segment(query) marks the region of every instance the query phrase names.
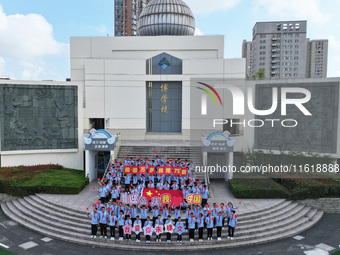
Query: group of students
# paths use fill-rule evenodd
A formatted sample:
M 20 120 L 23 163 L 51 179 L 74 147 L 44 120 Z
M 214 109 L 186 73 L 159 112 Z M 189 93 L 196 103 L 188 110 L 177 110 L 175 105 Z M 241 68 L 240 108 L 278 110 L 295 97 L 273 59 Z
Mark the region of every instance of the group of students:
M 91 220 L 92 231 L 91 232 L 91 238 L 96 238 L 99 225 L 100 227 L 100 238 L 107 238 L 107 226 L 109 226 L 111 240 L 115 240 L 115 231 L 118 227 L 119 237 L 120 242 L 124 239 L 124 226 L 127 225 L 135 228 L 138 224 L 140 227 L 136 233 L 136 242 L 140 242 L 140 235 L 147 226 L 155 228 L 157 225 L 162 227 L 164 232 L 166 232 L 166 241 L 171 242 L 172 231 L 177 233 L 177 242 L 182 242 L 182 235 L 185 231 L 189 231 L 189 241 L 194 243 L 195 232 L 198 232 L 198 238 L 200 242 L 203 241 L 203 233 L 206 228 L 207 234 L 207 240 L 213 240 L 213 230 L 217 230 L 217 240 L 220 241 L 223 228 L 225 224 L 225 220 L 227 220 L 228 230 L 228 239 L 233 239 L 234 235 L 234 231 L 237 223 L 237 217 L 235 214 L 235 209 L 230 201 L 225 208 L 223 203 L 219 208 L 215 203 L 211 211 L 207 203 L 202 210 L 202 205 L 191 206 L 187 206 L 183 213 L 179 206 L 173 211 L 166 205 L 163 209 L 156 206 L 151 209 L 145 206 L 140 207 L 135 205 L 131 206 L 120 203 L 113 202 L 108 204 L 97 203 L 91 214 L 87 213 Z M 145 234 L 146 242 L 150 243 L 152 232 L 148 235 Z M 168 224 L 171 224 L 175 227 L 170 231 L 164 227 Z M 156 242 L 161 242 L 161 233 L 156 236 Z M 126 234 L 125 239 L 131 241 L 131 234 Z M 140 216 L 137 214 L 139 209 Z M 171 214 L 174 214 L 173 220 Z M 162 216 L 160 212 L 162 209 Z
M 99 225 L 100 229 L 100 238 L 107 238 L 107 226 L 109 226 L 111 240 L 115 240 L 115 231 L 118 227 L 119 236 L 119 240 L 124 240 L 124 226 L 128 225 L 132 227 L 141 226 L 136 233 L 136 242 L 140 242 L 140 235 L 147 226 L 155 227 L 156 225 L 161 226 L 166 234 L 166 239 L 170 243 L 173 230 L 177 235 L 177 242 L 182 242 L 182 235 L 185 231 L 189 231 L 189 240 L 193 243 L 195 236 L 195 232 L 198 232 L 198 237 L 199 241 L 203 241 L 203 231 L 207 229 L 207 239 L 212 241 L 213 230 L 217 230 L 217 240 L 221 240 L 221 233 L 227 219 L 228 231 L 228 238 L 233 239 L 237 218 L 235 214 L 235 209 L 230 201 L 225 208 L 223 202 L 219 207 L 214 203 L 211 210 L 208 204 L 209 189 L 200 180 L 196 180 L 195 176 L 193 172 L 194 167 L 192 163 L 181 159 L 165 159 L 156 157 L 152 162 L 137 155 L 136 160 L 131 159 L 125 159 L 124 163 L 116 161 L 112 163 L 108 171 L 102 179 L 98 179 L 101 188 L 97 189 L 100 195 L 100 199 L 94 204 L 94 208 L 92 214 L 86 213 L 91 219 L 92 232 L 91 230 L 91 238 L 96 238 Z M 120 194 L 123 192 L 129 194 L 142 194 L 143 188 L 156 188 L 160 190 L 181 190 L 184 198 L 180 206 L 150 207 L 135 205 L 124 205 L 120 200 Z M 143 165 L 148 166 L 155 166 L 157 172 L 153 175 L 145 174 L 124 174 L 124 166 L 141 166 Z M 186 176 L 164 175 L 159 175 L 157 168 L 161 166 L 181 167 L 189 169 Z M 189 194 L 202 194 L 202 201 L 201 205 L 188 205 L 186 199 Z M 167 224 L 171 224 L 175 227 L 171 232 L 164 228 Z M 145 235 L 146 242 L 150 243 L 152 233 Z M 156 242 L 161 242 L 161 234 L 156 235 Z M 126 234 L 125 239 L 131 241 L 131 234 Z M 175 214 L 172 220 L 171 213 Z

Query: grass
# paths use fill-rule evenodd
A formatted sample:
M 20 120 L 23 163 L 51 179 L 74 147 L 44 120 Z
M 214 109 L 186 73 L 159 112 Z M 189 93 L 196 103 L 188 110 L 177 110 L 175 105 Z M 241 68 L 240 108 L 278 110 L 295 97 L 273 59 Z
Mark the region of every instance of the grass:
M 36 193 L 65 194 L 78 194 L 88 183 L 89 179 L 84 177 L 84 172 L 82 171 L 71 169 L 65 169 L 59 165 L 40 165 L 38 166 L 24 166 L 0 168 L 0 192 L 4 192 L 11 195 L 20 196 L 32 195 Z
M 2 248 L 0 248 L 0 255 L 14 255 L 14 254 Z
M 338 252 L 337 250 L 334 254 L 333 252 L 332 255 L 340 255 L 340 250 Z

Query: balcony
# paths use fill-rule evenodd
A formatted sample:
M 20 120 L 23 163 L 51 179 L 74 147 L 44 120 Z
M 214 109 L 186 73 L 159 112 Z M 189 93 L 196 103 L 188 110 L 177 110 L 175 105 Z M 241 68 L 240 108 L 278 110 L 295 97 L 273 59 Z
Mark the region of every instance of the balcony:
M 273 57 L 271 58 L 276 58 L 278 56 L 275 54 L 271 56 Z
M 277 47 L 277 45 L 278 44 L 274 43 L 273 42 L 272 47 Z
M 273 53 L 277 52 L 277 49 L 272 49 L 271 52 Z
M 274 71 L 272 71 L 271 74 L 274 75 L 277 73 Z
M 278 62 L 276 60 L 272 60 L 271 63 L 274 64 Z
M 276 69 L 278 67 L 274 66 L 271 66 L 271 69 Z
M 277 41 L 277 38 L 272 38 L 272 41 Z

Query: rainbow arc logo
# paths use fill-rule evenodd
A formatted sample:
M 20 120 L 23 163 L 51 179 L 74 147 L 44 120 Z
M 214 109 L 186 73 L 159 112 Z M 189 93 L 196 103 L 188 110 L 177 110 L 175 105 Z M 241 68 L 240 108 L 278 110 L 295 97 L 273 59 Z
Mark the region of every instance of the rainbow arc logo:
M 220 104 L 223 108 L 223 104 L 220 96 L 218 93 L 212 86 L 202 82 L 196 82 L 199 84 L 207 88 L 198 87 L 196 88 L 203 91 L 207 93 L 206 94 L 202 94 L 202 98 L 201 105 L 202 106 L 201 110 L 201 114 L 203 115 L 207 115 L 207 94 L 211 97 L 217 107 L 218 104 L 217 101 L 215 98 L 215 95 L 219 101 Z

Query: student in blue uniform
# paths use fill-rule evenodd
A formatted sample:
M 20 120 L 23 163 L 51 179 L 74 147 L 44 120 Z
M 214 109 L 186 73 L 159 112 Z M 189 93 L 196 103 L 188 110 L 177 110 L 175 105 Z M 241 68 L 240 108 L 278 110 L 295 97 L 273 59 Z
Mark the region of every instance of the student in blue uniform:
M 218 213 L 218 214 L 216 218 L 216 222 L 217 236 L 217 240 L 220 241 L 221 241 L 221 237 L 222 225 L 224 216 L 223 218 L 222 213 L 221 211 L 219 212 Z
M 189 225 L 189 238 L 190 242 L 194 242 L 194 237 L 195 231 L 196 225 L 195 227 L 196 220 L 194 216 L 194 213 L 192 213 L 190 214 Z
M 198 217 L 197 221 L 199 236 L 199 242 L 202 242 L 203 241 L 203 237 L 204 223 L 204 217 L 202 213 L 199 214 L 199 219 Z
M 107 225 L 108 215 L 104 206 L 103 208 L 102 206 L 101 211 L 100 213 L 99 211 L 99 216 L 100 230 L 101 234 L 100 238 L 103 238 L 103 235 L 106 239 L 107 237 Z
M 99 216 L 98 211 L 94 208 L 92 213 L 91 214 L 87 213 L 87 215 L 90 219 L 91 217 L 91 238 L 96 238 L 96 236 L 98 228 L 99 220 Z
M 171 216 L 169 215 L 168 214 L 167 219 L 165 222 L 165 225 L 169 224 L 173 224 L 172 219 L 171 221 Z M 171 242 L 171 233 L 169 232 L 167 232 L 167 242 Z
M 207 216 L 205 220 L 205 221 L 207 225 L 206 224 L 207 232 L 207 239 L 209 240 L 213 240 L 212 237 L 213 228 L 214 224 L 214 220 L 212 216 L 211 217 L 211 212 L 209 211 Z
M 130 215 L 127 215 L 127 219 L 125 221 L 125 225 L 128 225 L 132 227 L 132 220 L 130 219 Z M 126 234 L 126 241 L 131 241 L 131 234 Z
M 119 214 L 117 221 L 118 219 L 119 231 L 119 240 L 123 240 L 123 227 L 125 222 L 124 219 L 125 218 L 124 215 L 124 211 L 122 210 L 120 210 L 120 216 Z
M 115 240 L 115 229 L 117 221 L 117 216 L 116 218 L 115 213 L 112 209 L 111 214 L 109 217 L 109 221 L 110 231 L 111 240 Z
M 149 216 L 147 216 L 147 218 L 145 222 L 144 227 L 149 226 L 153 227 L 152 226 L 152 223 Z M 146 243 L 150 243 L 151 235 L 147 235 L 145 236 L 146 238 Z
M 152 210 L 153 216 L 153 227 L 155 227 L 156 221 L 158 217 L 159 213 L 159 210 L 157 206 L 154 206 Z
M 148 210 L 144 204 L 141 209 L 141 214 L 142 228 L 145 226 L 145 223 L 147 219 L 147 216 Z
M 229 217 L 228 230 L 228 237 L 226 238 L 231 239 L 233 239 L 234 235 L 235 227 L 236 229 L 237 215 L 236 217 L 235 212 L 234 209 Z
M 163 227 L 163 222 L 161 218 L 161 216 L 159 213 L 158 217 L 155 222 L 155 226 L 157 224 L 158 225 L 162 225 Z M 156 236 L 156 242 L 161 242 L 161 234 L 157 235 Z
M 184 230 L 185 228 L 183 222 L 181 221 L 181 217 L 179 217 L 177 221 L 175 226 L 176 228 L 180 227 Z M 178 233 L 177 240 L 177 242 L 182 242 L 182 234 Z
M 136 219 L 134 223 L 134 226 L 140 224 L 141 228 L 142 226 L 142 224 L 140 219 L 139 218 L 139 214 L 138 216 L 137 214 Z M 138 234 L 136 234 L 136 242 L 140 242 L 140 233 Z M 142 227 L 141 230 L 142 232 Z

